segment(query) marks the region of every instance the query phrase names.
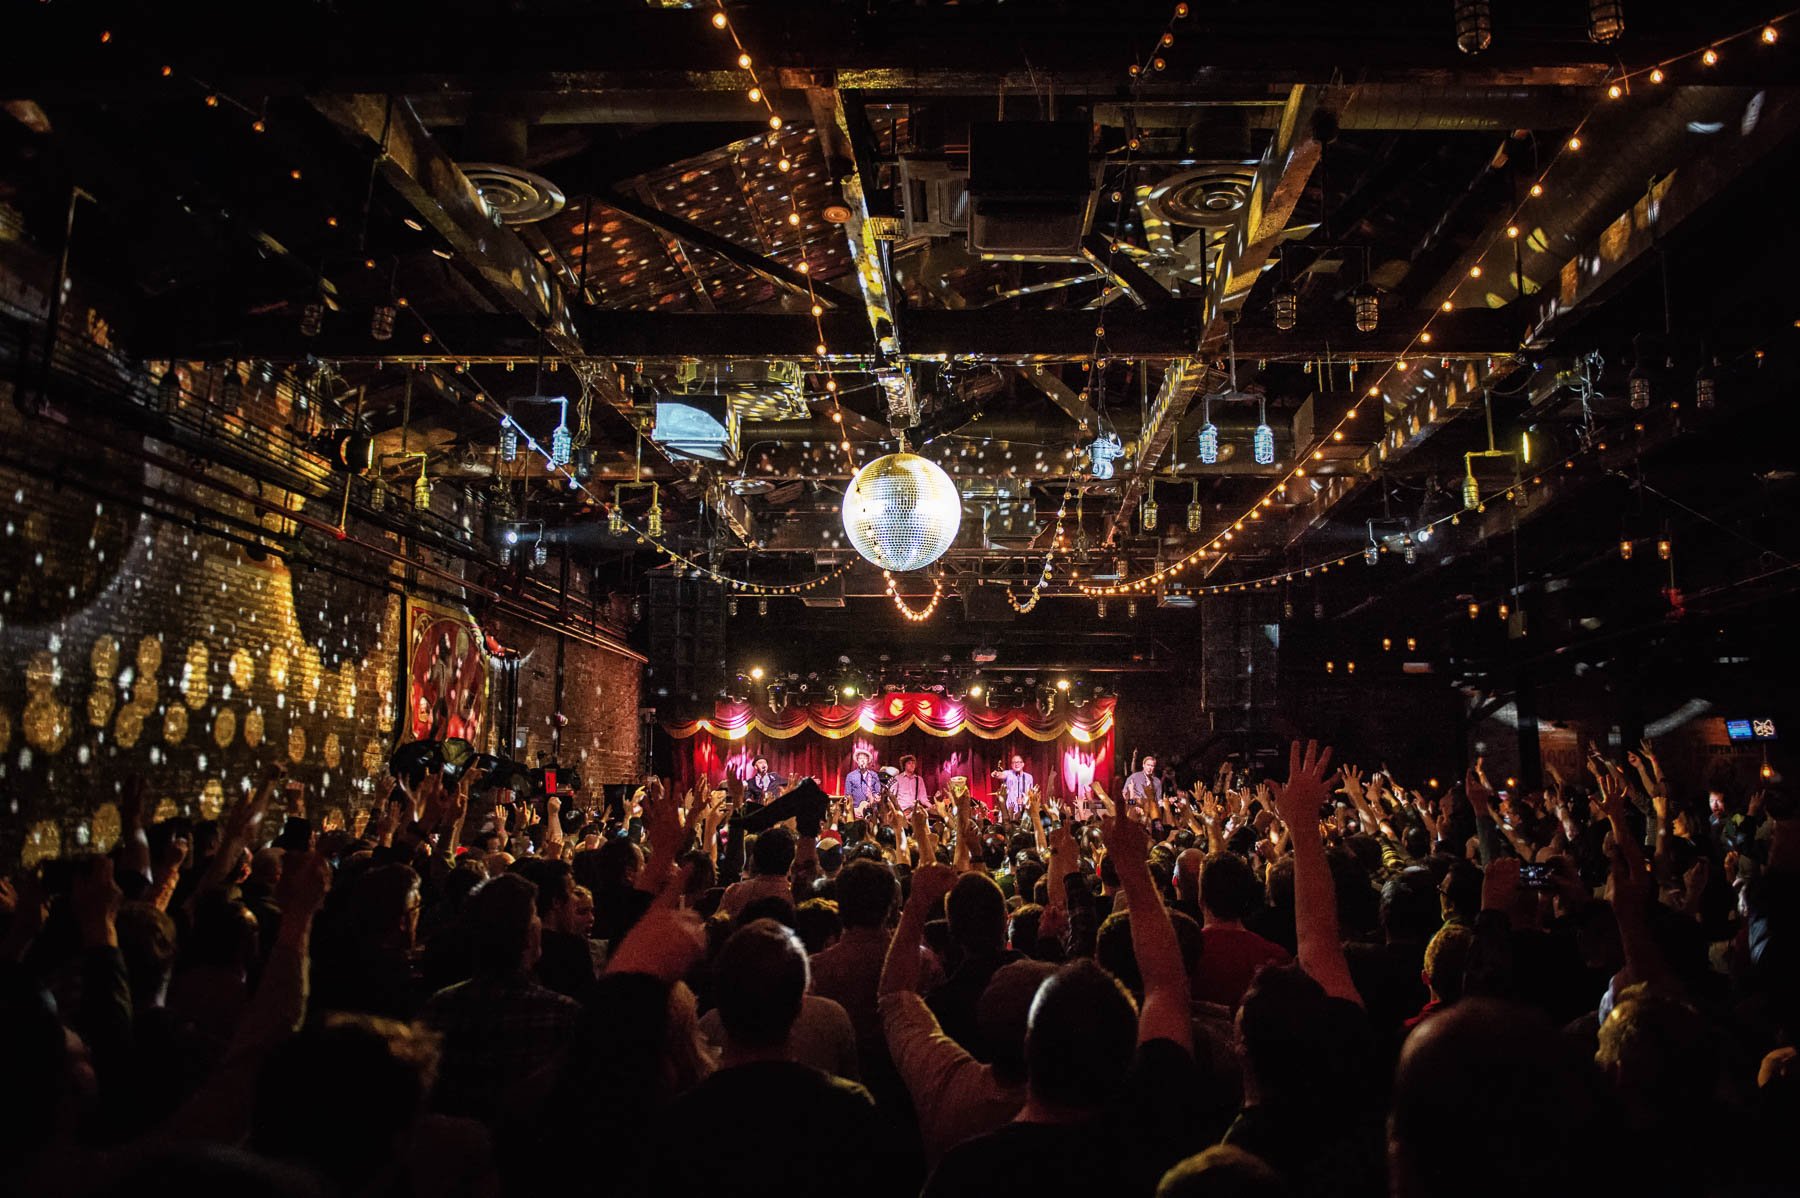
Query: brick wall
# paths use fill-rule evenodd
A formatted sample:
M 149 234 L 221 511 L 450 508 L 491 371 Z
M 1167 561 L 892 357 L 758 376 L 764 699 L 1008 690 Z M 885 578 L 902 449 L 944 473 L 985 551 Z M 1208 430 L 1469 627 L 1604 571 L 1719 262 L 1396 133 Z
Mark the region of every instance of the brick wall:
M 197 504 L 208 530 L 231 518 L 247 538 L 257 528 L 292 533 L 292 524 L 246 500 L 223 500 L 218 492 L 21 415 L 7 386 L 0 384 L 0 811 L 0 867 L 111 843 L 117 833 L 119 788 L 130 771 L 142 775 L 157 813 L 213 817 L 267 759 L 280 759 L 309 786 L 316 809 L 357 807 L 403 726 L 403 573 L 392 559 L 323 533 L 302 533 L 291 564 L 192 526 Z M 579 761 L 589 782 L 623 781 L 635 771 L 639 666 L 632 658 L 569 639 L 564 644 L 564 759 Z M 555 693 L 557 634 L 523 623 L 498 635 L 523 649 L 516 721 L 527 750 L 548 745 Z M 263 498 L 284 496 L 219 467 L 205 466 L 206 476 Z M 455 526 L 466 515 L 454 488 L 440 487 L 433 508 Z M 179 458 L 170 447 L 116 431 L 114 445 Z M 352 519 L 351 536 L 399 547 L 396 536 Z M 421 573 L 414 587 L 443 602 L 447 583 Z M 508 695 L 495 666 L 492 704 Z M 456 570 L 450 556 L 433 562 Z

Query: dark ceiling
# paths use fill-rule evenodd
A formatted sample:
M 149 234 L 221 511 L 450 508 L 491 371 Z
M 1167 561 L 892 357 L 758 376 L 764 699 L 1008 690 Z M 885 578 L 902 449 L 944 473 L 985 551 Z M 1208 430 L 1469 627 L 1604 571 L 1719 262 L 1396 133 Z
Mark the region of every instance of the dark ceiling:
M 494 531 L 523 512 L 585 564 L 626 577 L 666 565 L 633 535 L 606 531 L 609 504 L 644 532 L 650 492 L 613 487 L 640 478 L 661 484 L 663 547 L 724 577 L 801 582 L 850 559 L 835 512 L 851 468 L 906 442 L 951 469 L 965 493 L 964 533 L 943 563 L 954 656 L 989 635 L 968 604 L 985 581 L 1028 593 L 1060 504 L 1071 527 L 1034 621 L 1049 657 L 1080 658 L 1063 633 L 1092 626 L 1094 575 L 1119 558 L 1143 588 L 1146 645 L 1187 610 L 1154 608 L 1158 594 L 1242 583 L 1365 639 L 1402 624 L 1477 675 L 1505 627 L 1452 616 L 1533 593 L 1545 652 L 1567 652 L 1684 611 L 1762 610 L 1792 588 L 1792 441 L 1743 431 L 1784 417 L 1795 371 L 1789 223 L 1800 107 L 1789 37 L 1762 38 L 1759 6 L 1629 4 L 1625 38 L 1595 45 L 1577 0 L 1497 4 L 1493 46 L 1472 57 L 1453 46 L 1449 4 L 1209 3 L 1174 21 L 1170 5 L 810 3 L 270 4 L 266 6 L 31 5 L 1 47 L 0 193 L 24 239 L 58 253 L 73 187 L 85 194 L 67 249 L 75 275 L 112 315 L 115 343 L 142 358 L 266 363 L 317 394 L 304 433 L 337 427 L 371 433 L 396 486 L 419 467 L 386 454 L 424 449 L 428 471 L 484 500 Z M 570 398 L 580 486 L 499 453 L 502 412 L 547 446 L 557 417 L 534 396 Z M 1679 595 L 1622 577 L 1616 542 L 1669 531 L 1680 543 Z M 1490 502 L 1400 560 L 1412 535 L 1457 510 L 1470 471 Z M 1084 445 L 1106 427 L 1126 443 L 1115 479 L 1091 478 Z M 879 572 L 860 567 L 837 582 L 854 610 L 887 602 Z M 1720 400 L 1709 412 L 1670 406 L 1716 360 Z M 1025 153 L 1044 125 L 1076 130 L 1076 154 Z M 1221 429 L 1219 462 L 1202 465 L 1194 447 L 1205 410 Z M 1637 411 L 1624 401 L 1632 369 L 1655 375 L 1656 403 Z M 754 63 L 761 100 L 711 16 L 720 11 Z M 1358 332 L 1349 298 L 1374 287 L 1380 327 Z M 892 630 L 846 619 L 832 645 L 877 641 Z M 1480 458 L 1491 428 L 1502 451 L 1531 436 L 1536 459 Z M 1088 639 L 1089 665 L 1117 657 L 1129 630 Z M 1275 462 L 1251 461 L 1250 432 L 1266 410 Z M 1150 572 L 1208 545 L 1213 550 L 1171 580 Z M 1072 169 L 1089 181 L 1073 203 L 1049 181 Z M 371 336 L 372 313 L 398 308 L 392 339 Z M 1365 576 L 1358 555 L 1372 538 L 1387 555 Z M 1281 292 L 1298 304 L 1292 328 L 1276 326 Z M 1306 567 L 1349 555 L 1359 562 L 1315 577 Z

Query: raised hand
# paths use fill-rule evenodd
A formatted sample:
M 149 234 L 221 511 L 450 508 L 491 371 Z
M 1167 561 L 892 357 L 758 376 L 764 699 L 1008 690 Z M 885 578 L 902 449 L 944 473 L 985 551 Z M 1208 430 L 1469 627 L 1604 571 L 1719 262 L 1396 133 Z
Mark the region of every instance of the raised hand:
M 289 919 L 310 920 L 322 905 L 331 886 L 332 874 L 329 862 L 320 854 L 312 852 L 290 852 L 284 856 L 282 875 L 276 889 L 275 899 L 281 910 L 284 923 Z
M 1346 764 L 1341 768 L 1340 773 L 1341 785 L 1338 792 L 1348 795 L 1352 802 L 1359 805 L 1364 794 L 1363 777 L 1362 772 L 1355 766 Z
M 952 867 L 929 862 L 913 872 L 908 902 L 929 913 L 934 913 L 941 909 L 943 899 L 957 883 L 958 875 Z
M 1113 856 L 1115 866 L 1122 868 L 1128 865 L 1141 866 L 1147 862 L 1149 847 L 1148 833 L 1144 825 L 1132 819 L 1109 815 L 1101 823 L 1101 836 L 1108 853 Z
M 706 943 L 704 923 L 698 913 L 679 906 L 691 874 L 691 866 L 671 871 L 644 914 L 619 943 L 607 965 L 607 973 L 637 973 L 652 976 L 670 984 L 683 977 L 704 954 Z
M 1307 742 L 1304 749 L 1297 739 L 1290 745 L 1290 762 L 1287 782 L 1275 791 L 1275 806 L 1282 820 L 1293 828 L 1308 828 L 1316 822 L 1319 810 L 1330 798 L 1331 791 L 1326 780 L 1332 753 L 1328 746 L 1321 751 L 1316 740 Z

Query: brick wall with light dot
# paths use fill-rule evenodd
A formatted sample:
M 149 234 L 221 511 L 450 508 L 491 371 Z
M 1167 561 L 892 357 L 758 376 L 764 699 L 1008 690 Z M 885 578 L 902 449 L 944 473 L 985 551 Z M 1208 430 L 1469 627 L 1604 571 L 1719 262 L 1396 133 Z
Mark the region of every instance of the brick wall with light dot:
M 403 674 L 403 602 L 384 559 L 321 535 L 302 538 L 318 566 L 345 567 L 366 583 L 270 555 L 259 559 L 229 540 L 135 510 L 128 501 L 151 487 L 216 506 L 218 494 L 161 474 L 122 454 L 70 450 L 52 426 L 26 421 L 0 384 L 0 442 L 23 469 L 0 462 L 0 871 L 60 855 L 111 848 L 119 833 L 118 797 L 128 773 L 142 775 L 155 817 L 215 818 L 267 760 L 281 760 L 307 787 L 311 815 L 350 815 L 368 804 L 371 778 L 381 772 L 404 717 L 397 685 Z M 565 648 L 564 753 L 593 782 L 626 780 L 636 758 L 637 665 L 632 659 L 570 641 Z M 523 628 L 547 675 L 519 686 L 517 724 L 547 748 L 554 692 L 555 634 Z M 246 506 L 232 513 L 271 528 L 283 521 Z M 450 515 L 454 491 L 440 486 L 433 507 Z M 373 541 L 386 534 L 352 521 L 351 533 Z M 257 490 L 253 480 L 219 471 L 238 488 Z M 265 831 L 270 837 L 281 823 L 278 811 Z M 505 693 L 493 686 L 490 710 Z M 47 479 L 35 466 L 56 464 Z

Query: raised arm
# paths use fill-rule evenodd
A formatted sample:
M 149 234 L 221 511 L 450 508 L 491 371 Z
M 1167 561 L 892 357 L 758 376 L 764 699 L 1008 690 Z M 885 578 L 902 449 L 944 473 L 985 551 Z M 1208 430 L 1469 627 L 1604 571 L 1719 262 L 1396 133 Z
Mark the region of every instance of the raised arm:
M 1295 907 L 1299 963 L 1330 995 L 1361 1004 L 1339 938 L 1335 890 L 1324 848 L 1317 831 L 1319 810 L 1331 793 L 1326 779 L 1331 755 L 1330 747 L 1321 752 L 1315 740 L 1303 747 L 1297 740 L 1290 747 L 1290 768 L 1287 783 L 1276 791 L 1276 807 L 1290 832 L 1295 862 Z
M 1192 1051 L 1192 1017 L 1188 979 L 1175 930 L 1150 873 L 1148 862 L 1149 840 L 1145 826 L 1122 812 L 1102 822 L 1102 835 L 1127 898 L 1133 947 L 1145 990 L 1139 1017 L 1139 1043 L 1168 1039 Z
M 878 987 L 878 995 L 917 991 L 925 926 L 942 908 L 942 902 L 959 875 L 952 868 L 928 862 L 920 866 L 912 875 L 910 892 L 887 952 Z

